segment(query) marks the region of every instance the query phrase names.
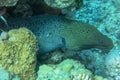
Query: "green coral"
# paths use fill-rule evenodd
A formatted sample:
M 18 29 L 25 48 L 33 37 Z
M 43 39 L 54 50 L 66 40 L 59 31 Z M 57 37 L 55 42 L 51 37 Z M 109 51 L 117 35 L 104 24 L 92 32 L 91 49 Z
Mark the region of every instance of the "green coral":
M 68 59 L 64 60 L 64 61 L 60 63 L 55 65 L 51 64 L 45 65 L 46 64 L 39 66 L 39 68 L 37 80 L 107 80 L 101 76 L 97 76 L 97 75 L 94 76 L 89 70 L 85 69 L 84 65 L 82 65 L 79 61 L 71 59 Z
M 35 70 L 36 68 L 36 53 L 38 49 L 38 43 L 36 38 L 34 34 L 29 30 L 25 28 L 18 28 L 20 29 L 15 29 L 11 30 L 7 33 L 9 38 L 5 40 L 0 43 L 0 67 L 1 67 L 7 70 L 12 72 L 21 77 L 22 80 L 35 80 L 36 76 Z
M 93 79 L 93 75 L 92 74 L 89 70 L 85 69 L 84 65 L 82 65 L 79 61 L 75 61 L 71 59 L 66 59 L 68 60 L 65 60 L 59 64 L 55 65 L 50 65 L 52 64 L 48 65 L 43 65 L 39 67 L 38 76 L 37 80 L 49 80 L 47 79 L 54 80 L 92 80 Z

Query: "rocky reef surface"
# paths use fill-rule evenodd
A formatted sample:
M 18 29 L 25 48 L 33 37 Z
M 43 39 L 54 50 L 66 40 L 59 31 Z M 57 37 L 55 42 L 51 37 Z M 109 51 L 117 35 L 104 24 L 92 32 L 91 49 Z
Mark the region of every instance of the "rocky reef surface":
M 50 80 L 48 79 L 53 80 L 57 80 L 55 79 L 60 80 L 105 80 L 105 79 L 99 76 L 93 76 L 91 72 L 89 70 L 85 69 L 84 65 L 83 65 L 78 61 L 76 61 L 71 59 L 67 59 L 62 62 L 58 64 L 54 65 L 50 64 L 46 65 L 42 65 L 39 67 L 38 76 L 37 80 Z
M 12 73 L 1 68 L 0 69 L 0 80 L 22 80 L 20 78 Z
M 71 19 L 81 20 L 79 21 L 87 22 L 87 23 L 95 25 L 96 28 L 104 34 L 108 36 L 113 40 L 114 44 L 114 48 L 109 53 L 105 55 L 100 55 L 104 58 L 100 60 L 100 56 L 96 56 L 96 58 L 98 57 L 99 59 L 96 61 L 101 63 L 98 64 L 101 64 L 106 65 L 104 67 L 105 70 L 103 70 L 102 69 L 104 68 L 99 68 L 99 69 L 106 72 L 106 76 L 104 73 L 104 77 L 105 76 L 110 80 L 119 80 L 120 78 L 118 75 L 120 74 L 119 71 L 120 70 L 118 66 L 120 64 L 119 57 L 120 59 L 119 55 L 120 51 L 119 52 L 120 48 L 120 37 L 119 39 L 120 35 L 119 36 L 120 32 L 120 9 L 119 4 L 120 6 L 120 1 L 118 0 L 106 0 L 96 1 L 88 0 L 90 1 L 84 0 L 84 4 L 83 8 L 82 8 L 74 13 L 74 14 L 72 13 L 73 18 Z M 85 60 L 90 61 L 94 59 L 88 57 L 87 56 L 91 56 L 92 55 L 90 54 L 88 54 L 83 56 L 86 56 L 84 60 L 84 57 L 81 55 L 83 59 L 83 63 L 87 61 Z M 96 52 L 100 54 L 102 52 Z M 94 65 L 96 65 L 96 63 L 94 63 L 94 61 L 93 61 Z M 89 62 L 88 64 L 87 62 L 87 68 L 88 66 Z M 93 67 L 93 65 L 90 66 Z M 97 74 L 99 73 L 98 71 Z M 87 52 L 89 53 L 89 51 Z M 105 58 L 105 62 L 104 60 Z M 96 70 L 98 70 L 97 68 Z M 100 75 L 102 75 L 101 73 Z M 75 14 L 77 15 L 74 15 Z M 101 61 L 102 60 L 102 63 Z
M 33 15 L 44 14 L 49 14 L 63 15 L 68 19 L 70 19 L 84 22 L 93 25 L 102 33 L 108 37 L 111 38 L 114 44 L 114 48 L 109 52 L 105 52 L 97 49 L 91 49 L 77 52 L 73 51 L 60 50 L 56 50 L 56 52 L 52 52 L 46 55 L 41 57 L 41 59 L 36 60 L 36 51 L 37 47 L 31 45 L 31 44 L 36 45 L 36 40 L 32 42 L 31 38 L 28 37 L 24 38 L 23 37 L 26 33 L 24 32 L 29 32 L 29 30 L 28 30 L 20 29 L 21 32 L 17 35 L 18 31 L 14 31 L 13 29 L 13 35 L 10 30 L 10 32 L 2 32 L 0 40 L 0 53 L 1 57 L 0 55 L 0 63 L 1 67 L 7 70 L 12 72 L 17 75 L 24 80 L 30 80 L 29 77 L 33 80 L 35 80 L 36 76 L 36 72 L 35 70 L 36 66 L 36 62 L 38 63 L 37 67 L 39 67 L 37 80 L 44 80 L 45 78 L 54 80 L 62 77 L 63 79 L 68 78 L 66 79 L 71 80 L 72 77 L 73 78 L 77 80 L 82 79 L 92 80 L 90 79 L 97 80 L 120 80 L 120 47 L 120 9 L 119 4 L 120 6 L 120 1 L 118 0 L 95 0 L 97 1 L 91 0 L 83 0 L 83 3 L 81 7 L 77 9 L 71 10 L 69 9 L 73 9 L 74 6 L 70 7 L 66 10 L 62 9 L 54 9 L 48 6 L 42 0 L 34 1 L 36 0 L 29 1 L 31 0 L 20 0 L 17 2 L 17 0 L 15 0 L 18 4 L 13 7 L 7 7 L 7 13 L 3 16 L 12 17 L 29 17 Z M 75 66 L 81 65 L 85 67 L 78 66 L 80 67 L 78 68 L 85 70 L 85 73 L 80 75 L 78 74 L 82 72 L 77 71 L 74 65 L 72 64 L 78 64 Z M 1 29 L 5 30 L 2 25 L 0 28 Z M 75 59 L 73 60 L 64 60 L 66 59 L 70 58 L 68 59 Z M 19 39 L 18 35 L 21 35 L 22 33 L 22 35 Z M 87 74 L 90 73 L 90 75 L 86 76 L 85 74 Z M 78 75 L 73 75 L 72 72 L 76 74 Z M 71 73 L 70 75 L 68 71 L 68 69 Z M 5 4 L 4 4 L 4 6 L 9 6 Z M 9 38 L 11 34 L 12 38 Z M 19 41 L 23 39 L 23 42 Z M 30 43 L 29 44 L 29 40 L 31 40 Z M 23 44 L 25 45 L 23 46 L 20 45 Z M 24 44 L 26 41 L 27 44 Z M 79 61 L 74 61 L 74 60 L 78 60 Z M 54 0 L 52 1 L 56 1 L 58 0 Z M 57 1 L 61 1 L 63 0 L 59 0 Z M 0 14 L 2 13 L 4 12 L 0 12 Z M 17 36 L 17 39 L 16 37 L 15 37 L 13 36 Z M 67 66 L 67 70 L 66 72 L 66 68 Z M 54 74 L 55 76 L 51 75 Z M 10 5 L 13 6 L 13 4 Z M 8 0 L 11 1 L 13 0 Z M 31 35 L 31 30 L 30 33 Z M 8 40 L 10 39 L 11 41 Z M 65 61 L 70 61 L 68 62 Z M 23 67 L 20 66 L 25 66 Z M 39 72 L 41 71 L 42 73 Z M 25 73 L 30 73 L 28 74 Z M 42 78 L 45 77 L 44 79 Z

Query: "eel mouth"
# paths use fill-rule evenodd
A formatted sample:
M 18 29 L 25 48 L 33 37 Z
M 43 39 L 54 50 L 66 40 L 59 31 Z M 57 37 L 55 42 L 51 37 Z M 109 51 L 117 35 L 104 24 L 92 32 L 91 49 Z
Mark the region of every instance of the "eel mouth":
M 106 53 L 107 53 L 114 47 L 113 43 L 109 45 L 98 45 L 92 44 L 88 45 L 84 45 L 82 49 L 89 49 L 96 48 L 101 50 Z
M 110 52 L 110 51 L 114 46 L 113 42 L 111 40 L 111 43 L 105 44 L 99 46 L 99 45 L 95 47 L 101 50 L 106 53 Z

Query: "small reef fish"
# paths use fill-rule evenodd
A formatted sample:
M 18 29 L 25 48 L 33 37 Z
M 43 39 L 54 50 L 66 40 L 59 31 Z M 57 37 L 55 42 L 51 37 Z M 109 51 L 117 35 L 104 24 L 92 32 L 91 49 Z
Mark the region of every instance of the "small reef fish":
M 8 22 L 9 26 L 13 28 L 23 27 L 27 27 L 29 29 L 37 36 L 39 43 L 40 54 L 41 53 L 47 53 L 56 49 L 61 48 L 65 48 L 69 50 L 74 50 L 76 51 L 85 49 L 96 48 L 100 49 L 104 51 L 108 51 L 112 49 L 114 45 L 113 44 L 112 40 L 105 35 L 104 35 L 100 32 L 93 26 L 89 24 L 78 21 L 70 20 L 63 18 L 65 17 L 54 15 L 37 15 L 39 16 L 35 16 L 28 18 L 23 18 L 25 19 L 20 18 L 14 19 L 9 19 Z

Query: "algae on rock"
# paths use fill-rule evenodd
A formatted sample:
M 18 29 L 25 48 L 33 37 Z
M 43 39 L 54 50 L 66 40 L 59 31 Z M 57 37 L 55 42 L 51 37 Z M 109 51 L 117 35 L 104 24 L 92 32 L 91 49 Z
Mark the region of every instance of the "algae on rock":
M 11 30 L 7 33 L 8 35 L 8 39 L 5 40 L 0 43 L 0 67 L 1 67 L 9 71 L 14 73 L 19 76 L 23 80 L 35 80 L 36 76 L 36 71 L 35 73 L 36 65 L 36 55 L 38 48 L 38 43 L 35 35 L 29 30 L 25 28 L 18 28 L 20 29 L 15 29 Z

